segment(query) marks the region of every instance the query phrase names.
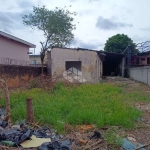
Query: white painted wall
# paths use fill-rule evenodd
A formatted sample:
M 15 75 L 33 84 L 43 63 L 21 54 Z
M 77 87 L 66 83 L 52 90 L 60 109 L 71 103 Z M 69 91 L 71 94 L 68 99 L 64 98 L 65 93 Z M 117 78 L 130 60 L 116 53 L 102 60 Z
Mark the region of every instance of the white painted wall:
M 131 68 L 130 71 L 130 78 L 134 79 L 134 80 L 142 82 L 146 84 L 150 85 L 150 66 L 146 66 L 144 67 L 139 67 Z

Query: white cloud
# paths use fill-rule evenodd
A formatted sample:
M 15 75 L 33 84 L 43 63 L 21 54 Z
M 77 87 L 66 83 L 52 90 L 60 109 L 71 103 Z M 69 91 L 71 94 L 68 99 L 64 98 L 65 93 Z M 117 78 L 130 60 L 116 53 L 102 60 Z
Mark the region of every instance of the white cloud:
M 45 5 L 49 9 L 53 9 L 56 7 L 60 7 L 64 8 L 66 6 L 69 10 L 77 12 L 78 15 L 76 16 L 74 21 L 77 25 L 77 29 L 74 31 L 76 43 L 72 44 L 72 46 L 80 47 L 85 48 L 99 49 L 103 49 L 105 43 L 108 38 L 118 33 L 122 33 L 126 34 L 131 38 L 132 38 L 135 43 L 137 42 L 150 40 L 150 28 L 149 24 L 150 12 L 149 8 L 150 4 L 149 0 L 142 1 L 144 0 L 132 1 L 128 0 L 124 1 L 118 0 L 65 0 L 62 1 L 58 0 L 53 0 L 49 1 L 45 0 L 6 0 L 1 3 L 0 8 L 0 30 L 11 33 L 13 35 L 33 43 L 37 45 L 36 52 L 38 54 L 41 48 L 39 42 L 44 41 L 44 37 L 42 32 L 38 30 L 33 30 L 30 28 L 24 26 L 22 21 L 21 14 L 27 14 L 32 11 L 32 6 Z M 133 25 L 132 29 L 130 27 Z M 67 7 L 71 5 L 71 7 Z

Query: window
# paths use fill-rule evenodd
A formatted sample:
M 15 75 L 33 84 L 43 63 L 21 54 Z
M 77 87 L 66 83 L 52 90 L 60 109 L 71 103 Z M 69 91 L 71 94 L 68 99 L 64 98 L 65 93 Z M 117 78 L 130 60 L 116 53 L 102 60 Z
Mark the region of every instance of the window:
M 141 61 L 145 61 L 145 58 L 141 58 Z
M 66 70 L 69 70 L 71 68 L 75 68 L 80 71 L 81 71 L 81 61 L 66 61 Z
M 39 64 L 38 60 L 32 60 L 32 62 L 30 63 L 35 64 Z

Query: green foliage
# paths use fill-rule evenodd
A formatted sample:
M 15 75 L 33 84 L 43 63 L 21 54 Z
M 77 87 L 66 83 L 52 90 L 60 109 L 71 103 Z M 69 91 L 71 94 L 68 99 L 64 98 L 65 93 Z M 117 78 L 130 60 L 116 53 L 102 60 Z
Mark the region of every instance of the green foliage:
M 119 34 L 115 35 L 109 38 L 105 44 L 104 50 L 108 52 L 122 53 L 126 48 L 129 44 L 131 46 L 131 50 L 133 54 L 136 53 L 138 53 L 138 51 L 135 47 L 135 45 L 131 39 L 132 38 L 130 38 L 126 35 L 122 34 Z
M 36 88 L 34 89 L 23 91 L 24 92 L 16 91 L 11 93 L 11 113 L 13 121 L 21 120 L 25 118 L 26 114 L 25 112 L 26 110 L 25 106 L 26 98 L 31 97 L 33 98 L 34 112 L 36 121 L 40 121 L 44 123 L 44 124 L 48 124 L 54 126 L 56 130 L 62 131 L 64 124 L 78 125 L 81 124 L 95 124 L 99 127 L 110 125 L 115 125 L 130 128 L 134 126 L 134 122 L 139 116 L 141 112 L 132 107 L 131 107 L 124 102 L 124 97 L 123 92 L 121 89 L 110 84 L 90 84 L 78 86 L 71 87 L 67 87 L 63 86 L 64 85 L 60 83 L 55 86 L 55 90 L 51 92 Z M 0 100 L 0 104 L 4 104 L 4 101 Z
M 122 145 L 122 139 L 118 134 L 118 129 L 117 129 L 114 127 L 113 127 L 109 129 L 104 133 L 104 137 L 107 142 L 107 143 L 112 147 L 110 148 L 115 150 Z
M 52 46 L 63 47 L 69 44 L 73 40 L 74 36 L 72 32 L 75 28 L 76 30 L 76 25 L 73 24 L 74 18 L 72 17 L 76 15 L 76 13 L 72 13 L 68 10 L 66 9 L 62 9 L 57 7 L 53 10 L 48 10 L 45 6 L 41 7 L 37 6 L 39 7 L 33 7 L 33 13 L 31 13 L 28 15 L 23 15 L 23 23 L 27 26 L 29 26 L 33 28 L 36 28 L 42 31 L 46 40 L 44 42 L 40 42 L 42 47 L 41 50 L 41 55 L 42 71 L 43 74 L 43 64 L 45 56 L 46 51 L 52 47 Z
M 44 32 L 44 35 L 46 39 L 45 47 L 43 48 L 49 48 L 56 45 L 65 46 L 70 43 L 70 42 L 73 38 L 74 37 L 72 31 L 76 27 L 73 23 L 74 18 L 71 16 L 76 15 L 76 13 L 72 13 L 68 10 L 63 9 L 59 8 L 56 7 L 54 10 L 49 10 L 44 6 L 42 7 L 33 7 L 33 13 L 31 13 L 28 15 L 23 15 L 23 20 L 24 24 L 33 28 L 36 28 Z M 44 42 L 43 45 L 44 47 Z

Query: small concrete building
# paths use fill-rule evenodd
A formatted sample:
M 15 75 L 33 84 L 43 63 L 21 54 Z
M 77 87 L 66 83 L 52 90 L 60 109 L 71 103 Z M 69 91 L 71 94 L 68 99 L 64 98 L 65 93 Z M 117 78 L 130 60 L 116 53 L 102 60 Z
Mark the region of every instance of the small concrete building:
M 131 60 L 131 65 L 134 66 L 149 66 L 150 64 L 150 51 L 146 51 L 146 52 L 139 53 L 135 55 L 132 55 Z
M 65 79 L 71 82 L 88 83 L 86 82 L 93 83 L 99 83 L 102 78 L 102 73 L 103 67 L 102 69 L 103 64 L 102 60 L 103 60 L 104 56 L 103 54 L 97 53 L 97 51 L 79 48 L 75 49 L 76 48 L 61 48 L 53 47 L 49 53 L 47 54 L 48 60 L 48 74 L 49 74 L 53 77 L 61 76 Z
M 35 65 L 41 65 L 41 55 L 29 55 L 29 58 L 30 64 Z M 46 52 L 44 60 L 44 64 L 47 64 L 47 54 Z
M 41 64 L 41 59 L 40 55 L 29 55 L 29 58 L 30 64 L 37 65 Z

